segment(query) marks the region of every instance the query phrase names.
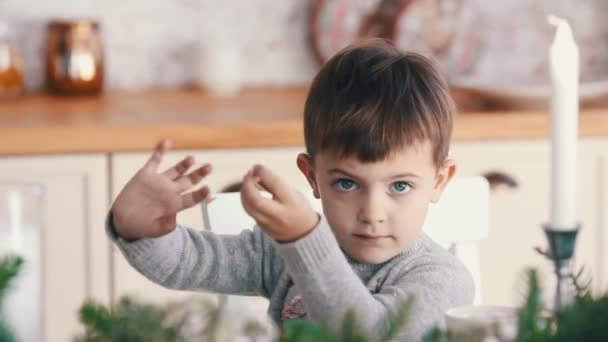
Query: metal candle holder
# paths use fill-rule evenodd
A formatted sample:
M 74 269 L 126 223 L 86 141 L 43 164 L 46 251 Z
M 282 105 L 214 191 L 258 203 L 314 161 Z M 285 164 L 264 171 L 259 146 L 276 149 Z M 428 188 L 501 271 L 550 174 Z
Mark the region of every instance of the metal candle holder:
M 564 309 L 574 301 L 574 288 L 572 278 L 571 263 L 571 259 L 574 254 L 576 239 L 581 226 L 580 224 L 576 225 L 573 229 L 565 230 L 558 230 L 546 223 L 543 227 L 549 243 L 549 257 L 552 261 L 554 265 L 557 278 L 557 282 L 554 306 L 554 311 L 558 312 Z

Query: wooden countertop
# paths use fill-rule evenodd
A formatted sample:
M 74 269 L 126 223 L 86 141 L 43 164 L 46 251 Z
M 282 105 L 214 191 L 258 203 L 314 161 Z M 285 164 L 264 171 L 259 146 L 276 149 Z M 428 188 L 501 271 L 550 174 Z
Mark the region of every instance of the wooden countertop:
M 172 138 L 174 149 L 231 148 L 273 146 L 291 146 L 303 144 L 301 120 L 306 91 L 302 88 L 248 89 L 235 98 L 219 98 L 210 96 L 198 91 L 176 91 L 110 92 L 98 97 L 59 97 L 44 95 L 30 95 L 9 99 L 0 99 L 0 155 L 135 151 L 150 150 L 158 140 L 164 137 Z M 454 141 L 522 139 L 547 138 L 549 130 L 549 116 L 547 111 L 471 111 L 463 110 L 456 120 L 454 131 Z M 608 109 L 586 109 L 581 111 L 580 122 L 581 137 L 608 136 Z

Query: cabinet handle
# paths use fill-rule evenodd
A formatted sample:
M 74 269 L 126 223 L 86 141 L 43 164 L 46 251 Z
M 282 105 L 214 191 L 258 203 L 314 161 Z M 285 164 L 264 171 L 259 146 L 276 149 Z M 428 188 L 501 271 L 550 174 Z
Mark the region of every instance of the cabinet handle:
M 497 191 L 503 189 L 517 189 L 519 186 L 519 184 L 515 178 L 508 174 L 500 171 L 489 171 L 481 174 L 482 176 L 487 179 L 488 182 L 492 191 Z
M 235 181 L 237 182 L 230 183 L 222 188 L 219 192 L 221 193 L 240 192 L 242 186 L 242 182 L 240 181 Z

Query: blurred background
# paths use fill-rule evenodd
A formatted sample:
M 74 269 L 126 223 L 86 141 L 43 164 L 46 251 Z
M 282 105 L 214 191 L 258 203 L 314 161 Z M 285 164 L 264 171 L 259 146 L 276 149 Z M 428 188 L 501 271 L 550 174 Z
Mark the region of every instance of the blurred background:
M 479 210 L 476 236 L 465 241 L 450 241 L 448 249 L 467 262 L 478 284 L 477 303 L 514 306 L 522 302 L 522 272 L 529 267 L 540 269 L 548 297 L 552 296 L 553 265 L 534 249 L 548 245 L 541 225 L 549 220 L 551 157 L 550 135 L 552 86 L 549 71 L 549 49 L 556 30 L 546 19 L 550 13 L 568 21 L 580 51 L 580 91 L 564 91 L 574 104 L 565 114 L 578 115 L 575 100 L 580 100 L 579 138 L 572 150 L 578 150 L 575 196 L 576 218 L 582 225 L 577 242 L 575 268 L 585 267 L 583 278 L 592 280 L 591 289 L 597 293 L 608 290 L 608 111 L 608 0 L 347 0 L 244 0 L 0 0 L 0 257 L 12 252 L 25 257 L 25 266 L 5 304 L 9 321 L 22 341 L 69 341 L 85 331 L 76 314 L 88 297 L 109 304 L 126 295 L 161 304 L 193 295 L 162 288 L 137 273 L 111 244 L 105 232 L 105 219 L 114 197 L 148 159 L 150 151 L 161 138 L 172 138 L 174 151 L 169 152 L 160 168 L 167 168 L 188 155 L 214 164 L 214 172 L 204 180 L 213 192 L 238 191 L 243 174 L 253 164 L 263 162 L 301 190 L 310 192 L 308 183 L 296 168 L 295 158 L 304 148 L 301 119 L 308 85 L 325 60 L 350 43 L 369 37 L 389 38 L 400 50 L 420 52 L 435 60 L 446 77 L 461 111 L 455 123 L 450 156 L 458 162 L 458 176 L 486 178 L 491 193 Z M 201 205 L 179 213 L 178 222 L 197 229 L 212 229 L 203 217 Z M 452 236 L 465 236 L 470 227 L 445 227 Z M 258 298 L 251 305 L 263 311 L 267 303 Z M 476 196 L 466 191 L 464 204 Z
M 48 24 L 51 20 L 75 21 L 87 18 L 99 24 L 99 34 L 104 50 L 105 77 L 104 86 L 109 89 L 179 88 L 195 85 L 205 76 L 205 59 L 220 58 L 223 66 L 239 69 L 238 82 L 244 86 L 306 85 L 318 70 L 320 62 L 348 43 L 362 36 L 381 36 L 391 39 L 402 49 L 418 51 L 433 56 L 441 62 L 452 84 L 474 88 L 532 86 L 548 82 L 547 49 L 555 29 L 546 22 L 547 13 L 568 19 L 581 50 L 581 78 L 584 83 L 602 81 L 608 77 L 608 23 L 602 19 L 608 8 L 608 3 L 601 0 L 570 1 L 566 0 L 506 1 L 477 0 L 361 1 L 279 1 L 262 0 L 250 1 L 170 0 L 154 1 L 134 0 L 82 1 L 0 0 L 0 20 L 7 25 L 7 35 L 22 57 L 26 90 L 38 90 L 44 87 L 45 64 Z M 376 27 L 368 28 L 370 20 Z

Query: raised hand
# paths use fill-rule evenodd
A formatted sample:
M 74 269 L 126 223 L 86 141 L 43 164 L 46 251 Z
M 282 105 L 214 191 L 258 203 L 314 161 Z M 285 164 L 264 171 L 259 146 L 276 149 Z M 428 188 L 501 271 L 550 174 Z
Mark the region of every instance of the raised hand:
M 244 177 L 241 192 L 241 201 L 246 211 L 267 234 L 276 240 L 285 242 L 297 240 L 312 231 L 319 221 L 319 216 L 312 208 L 306 198 L 277 175 L 260 165 L 255 165 Z M 271 199 L 262 196 L 259 187 L 263 188 L 273 195 Z
M 194 164 L 194 160 L 190 155 L 169 169 L 161 173 L 157 171 L 164 155 L 170 147 L 170 140 L 163 140 L 157 146 L 147 162 L 130 180 L 117 197 L 112 206 L 112 212 L 114 225 L 117 232 L 123 239 L 132 240 L 149 237 L 156 237 L 164 235 L 176 229 L 176 213 L 199 203 L 208 196 L 209 190 L 207 186 L 195 191 L 187 192 L 201 181 L 211 170 L 211 165 L 206 164 L 187 174 L 188 169 Z

